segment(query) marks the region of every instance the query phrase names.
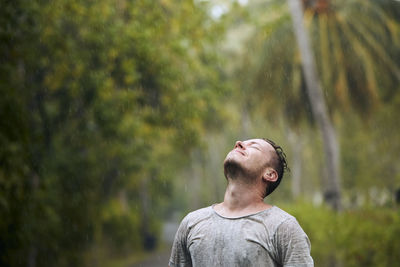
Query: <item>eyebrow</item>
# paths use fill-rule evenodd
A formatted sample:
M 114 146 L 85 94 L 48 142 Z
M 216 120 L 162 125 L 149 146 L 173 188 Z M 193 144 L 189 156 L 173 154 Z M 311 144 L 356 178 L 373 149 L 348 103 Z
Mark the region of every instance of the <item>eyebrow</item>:
M 255 144 L 261 147 L 261 146 L 258 142 L 254 141 L 250 141 L 252 142 L 249 142 L 249 145 Z

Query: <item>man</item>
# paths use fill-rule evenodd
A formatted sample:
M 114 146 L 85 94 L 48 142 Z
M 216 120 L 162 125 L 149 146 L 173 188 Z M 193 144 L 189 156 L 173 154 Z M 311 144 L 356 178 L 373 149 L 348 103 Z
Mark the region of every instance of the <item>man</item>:
M 224 161 L 224 173 L 228 183 L 223 202 L 189 213 L 182 221 L 176 234 L 169 263 L 170 267 L 181 266 L 302 266 L 313 266 L 313 260 L 310 255 L 310 241 L 294 217 L 275 206 L 264 203 L 264 198 L 271 193 L 279 184 L 287 167 L 285 156 L 280 146 L 267 139 L 252 139 L 250 140 L 236 142 L 233 150 L 229 152 Z

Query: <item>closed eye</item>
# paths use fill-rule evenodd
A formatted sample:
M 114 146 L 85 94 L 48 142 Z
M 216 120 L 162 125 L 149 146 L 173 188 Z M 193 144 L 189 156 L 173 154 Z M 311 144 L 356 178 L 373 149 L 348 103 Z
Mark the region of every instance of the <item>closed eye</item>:
M 250 147 L 255 148 L 256 148 L 256 149 L 261 151 L 260 145 L 259 144 L 255 142 L 251 142 L 249 145 Z

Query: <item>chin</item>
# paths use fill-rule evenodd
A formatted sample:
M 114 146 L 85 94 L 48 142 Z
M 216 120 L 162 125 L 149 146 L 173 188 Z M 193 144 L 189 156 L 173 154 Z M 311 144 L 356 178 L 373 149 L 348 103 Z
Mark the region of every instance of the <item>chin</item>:
M 228 154 L 223 163 L 224 167 L 227 165 L 234 164 L 240 165 L 240 162 L 234 155 Z
M 224 173 L 226 178 L 231 177 L 229 178 L 234 178 L 241 174 L 244 171 L 243 168 L 239 162 L 233 158 L 229 157 L 227 157 L 224 162 Z

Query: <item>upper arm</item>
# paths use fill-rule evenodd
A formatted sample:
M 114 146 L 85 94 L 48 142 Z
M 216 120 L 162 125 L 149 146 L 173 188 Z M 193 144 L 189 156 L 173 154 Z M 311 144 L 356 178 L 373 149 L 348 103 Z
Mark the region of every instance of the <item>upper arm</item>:
M 311 249 L 311 245 L 309 239 L 306 234 L 294 218 L 290 218 L 282 223 L 278 228 L 275 237 L 277 246 L 278 254 L 283 266 L 313 266 L 313 260 L 310 254 Z
M 188 219 L 186 216 L 182 221 L 178 229 L 173 242 L 171 254 L 169 262 L 169 266 L 171 267 L 180 266 L 192 266 L 190 253 L 188 249 L 187 243 L 188 229 L 189 231 L 188 224 Z

